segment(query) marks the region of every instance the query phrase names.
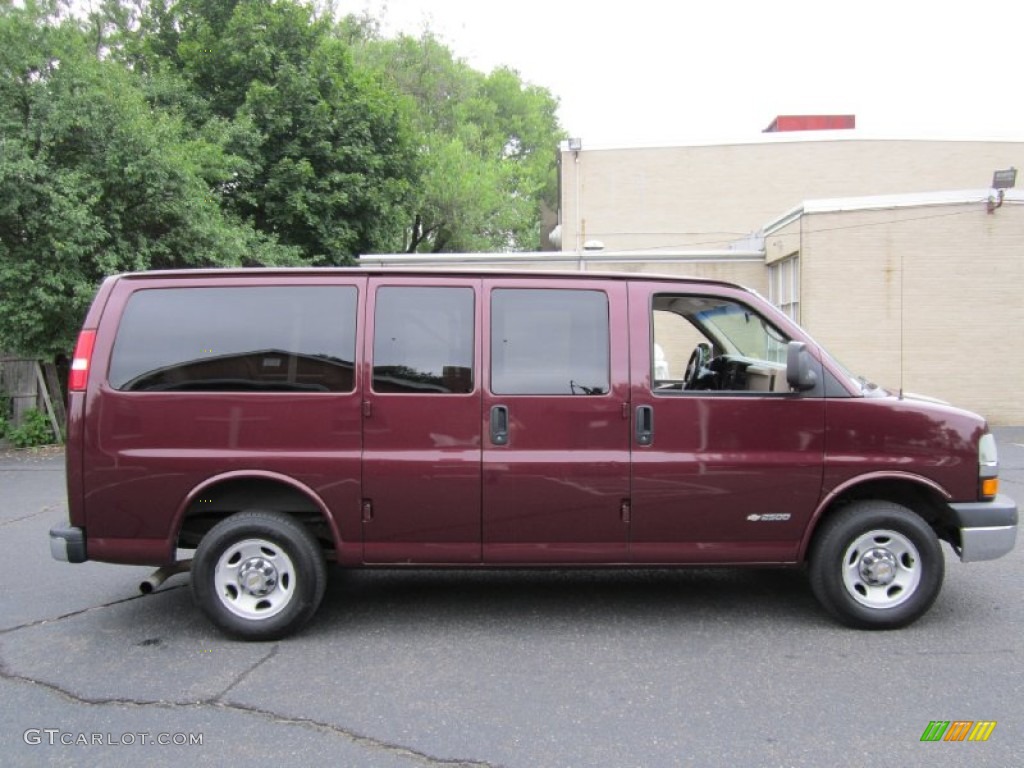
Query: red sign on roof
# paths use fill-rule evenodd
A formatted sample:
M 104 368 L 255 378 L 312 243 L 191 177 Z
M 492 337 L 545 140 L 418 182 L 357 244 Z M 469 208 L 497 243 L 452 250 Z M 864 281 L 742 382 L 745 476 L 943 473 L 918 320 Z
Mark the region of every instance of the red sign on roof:
M 790 115 L 784 116 L 780 115 L 762 132 L 766 133 L 777 132 L 820 130 L 855 129 L 855 115 Z

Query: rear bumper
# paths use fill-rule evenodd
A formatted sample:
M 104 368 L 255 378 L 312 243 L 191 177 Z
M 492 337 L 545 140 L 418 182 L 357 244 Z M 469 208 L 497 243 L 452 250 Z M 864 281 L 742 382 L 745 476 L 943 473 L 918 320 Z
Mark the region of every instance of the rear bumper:
M 964 562 L 969 562 L 996 559 L 1010 552 L 1015 547 L 1018 519 L 1018 510 L 1014 501 L 1006 495 L 999 495 L 993 501 L 987 502 L 954 503 L 949 505 L 955 515 L 960 534 L 960 559 Z
M 52 557 L 59 561 L 74 563 L 86 562 L 87 558 L 85 533 L 83 529 L 65 524 L 58 524 L 50 529 L 50 549 Z

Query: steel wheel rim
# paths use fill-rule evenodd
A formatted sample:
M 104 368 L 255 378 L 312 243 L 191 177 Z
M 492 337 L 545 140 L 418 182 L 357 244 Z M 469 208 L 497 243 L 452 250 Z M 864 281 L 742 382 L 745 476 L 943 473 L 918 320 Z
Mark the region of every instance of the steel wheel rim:
M 216 593 L 223 606 L 236 616 L 248 620 L 261 620 L 273 617 L 286 608 L 293 598 L 296 584 L 296 576 L 294 563 L 282 547 L 271 541 L 263 539 L 247 539 L 232 544 L 226 548 L 218 560 L 214 572 L 214 582 Z
M 920 553 L 911 540 L 902 533 L 885 529 L 875 529 L 858 536 L 845 550 L 842 566 L 843 584 L 849 596 L 859 604 L 872 609 L 888 609 L 897 607 L 911 598 L 920 584 L 922 567 Z

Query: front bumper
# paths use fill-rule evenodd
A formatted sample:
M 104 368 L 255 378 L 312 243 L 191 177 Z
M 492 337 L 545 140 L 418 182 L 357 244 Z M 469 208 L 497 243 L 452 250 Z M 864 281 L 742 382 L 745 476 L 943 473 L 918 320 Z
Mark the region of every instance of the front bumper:
M 1007 554 L 1014 548 L 1017 534 L 1018 510 L 1014 501 L 1006 495 L 998 495 L 993 501 L 984 502 L 953 503 L 949 505 L 953 512 L 960 532 L 960 559 L 964 562 L 970 562 L 995 559 Z
M 85 533 L 83 529 L 61 523 L 50 528 L 50 550 L 53 558 L 60 561 L 74 563 L 86 562 L 87 558 Z

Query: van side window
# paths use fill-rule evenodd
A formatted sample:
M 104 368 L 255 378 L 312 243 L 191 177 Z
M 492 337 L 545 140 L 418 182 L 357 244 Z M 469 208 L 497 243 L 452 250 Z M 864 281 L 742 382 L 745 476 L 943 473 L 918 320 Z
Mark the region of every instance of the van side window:
M 382 287 L 377 290 L 374 326 L 373 363 L 373 391 L 381 393 L 433 394 L 470 393 L 474 388 L 474 289 L 459 287 Z
M 591 290 L 496 289 L 492 294 L 491 313 L 491 391 L 496 394 L 521 395 L 604 395 L 610 391 L 609 358 L 609 312 L 607 294 Z
M 354 388 L 357 289 L 349 286 L 269 286 L 265 287 L 212 287 L 145 289 L 132 294 L 125 309 L 115 342 L 108 377 L 111 386 L 122 391 L 351 392 Z
M 785 393 L 789 391 L 786 375 L 786 346 L 789 339 L 764 317 L 745 305 L 728 299 L 712 296 L 656 295 L 652 307 L 651 379 L 655 394 L 671 394 L 683 392 L 730 392 Z

